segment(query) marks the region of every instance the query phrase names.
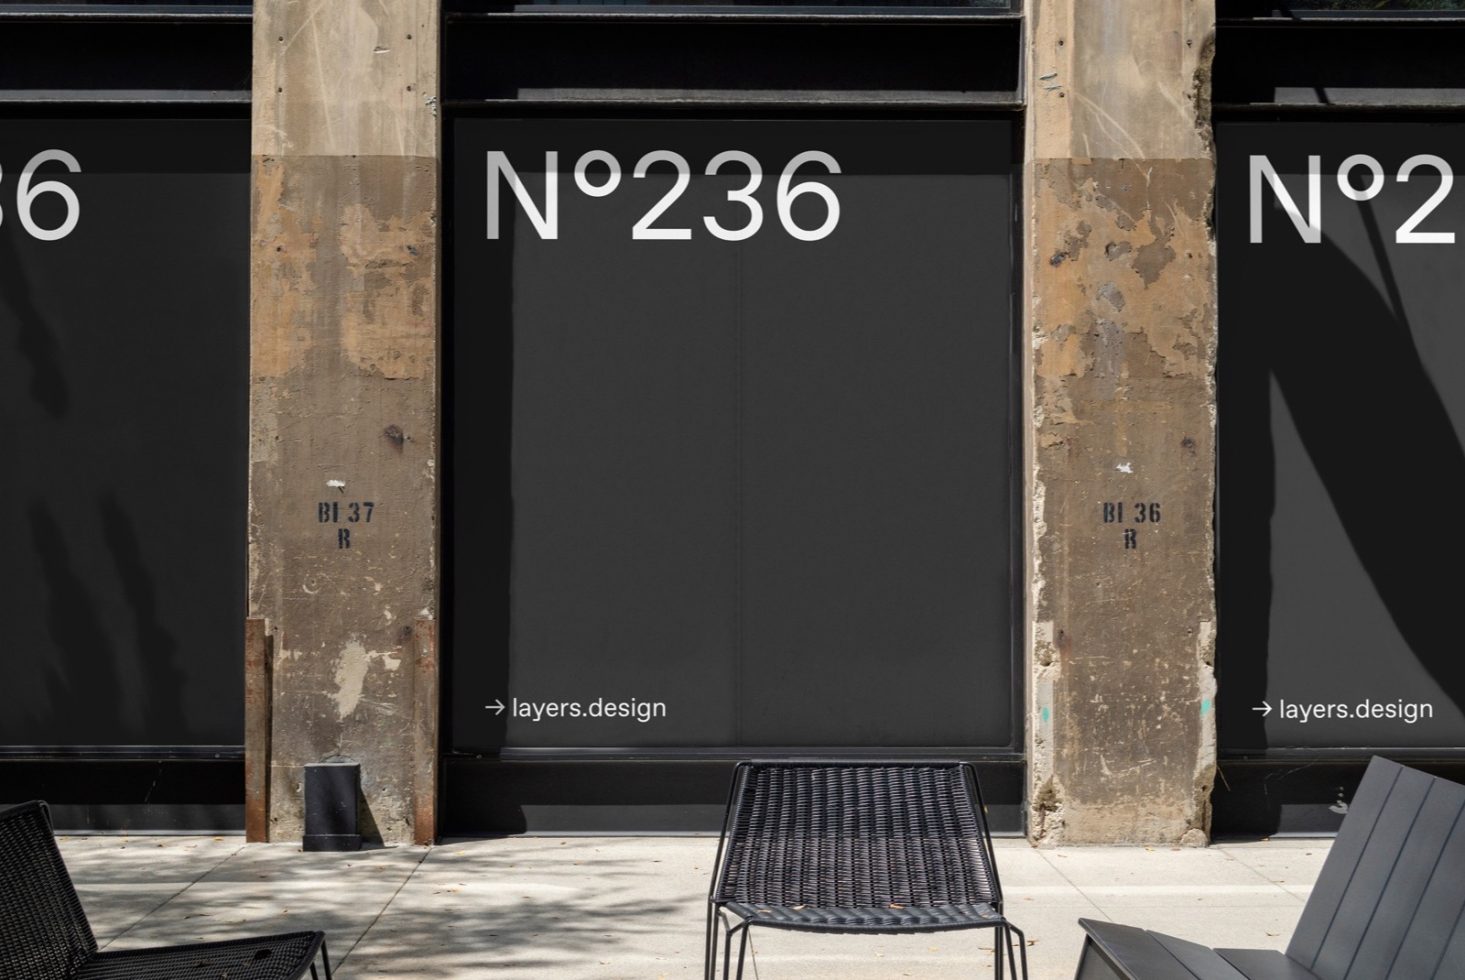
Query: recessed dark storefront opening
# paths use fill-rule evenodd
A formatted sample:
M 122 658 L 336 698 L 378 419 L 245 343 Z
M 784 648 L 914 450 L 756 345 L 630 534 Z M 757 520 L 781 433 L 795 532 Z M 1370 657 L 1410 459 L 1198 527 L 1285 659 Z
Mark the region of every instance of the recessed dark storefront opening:
M 882 15 L 928 11 L 939 14 L 976 14 L 1013 15 L 1020 11 L 1020 0 L 444 0 L 443 7 L 449 16 L 507 12 L 564 15 L 595 13 L 611 14 L 653 11 L 659 16 L 684 12 L 699 16 L 721 12 L 741 17 L 757 12 L 787 15 L 808 12 L 824 18 L 832 14 Z
M 1219 363 L 1218 644 L 1218 738 L 1222 775 L 1215 798 L 1215 833 L 1313 833 L 1335 829 L 1369 754 L 1380 752 L 1457 779 L 1465 769 L 1465 685 L 1451 613 L 1458 588 L 1441 564 L 1465 544 L 1449 521 L 1417 523 L 1433 506 L 1411 501 L 1452 499 L 1465 489 L 1465 391 L 1456 381 L 1465 361 L 1458 315 L 1465 213 L 1453 176 L 1465 163 L 1465 88 L 1456 54 L 1465 35 L 1465 19 L 1417 15 L 1407 8 L 1445 9 L 1446 4 L 1394 4 L 1363 19 L 1336 12 L 1288 18 L 1267 14 L 1221 21 L 1216 72 L 1220 305 L 1223 316 Z
M 0 535 L 7 557 L 0 569 L 0 617 L 7 623 L 0 682 L 11 700 L 0 722 L 0 804 L 47 798 L 62 829 L 227 829 L 242 820 L 242 642 L 247 424 L 250 20 L 248 9 L 194 8 L 177 13 L 157 6 L 25 5 L 0 9 L 0 343 L 0 423 L 8 434 L 10 463 L 0 484 Z
M 1017 355 L 1013 295 L 1020 132 L 1017 104 L 1017 21 L 954 19 L 941 32 L 917 20 L 881 25 L 858 16 L 820 29 L 825 44 L 805 47 L 811 23 L 621 15 L 612 21 L 484 12 L 448 15 L 445 34 L 444 532 L 443 832 L 715 830 L 725 801 L 729 760 L 761 754 L 937 754 L 978 759 L 997 823 L 1019 830 L 1023 789 L 1017 521 Z M 805 49 L 817 66 L 781 56 Z
M 1218 13 L 1221 18 L 1266 17 L 1275 18 L 1321 16 L 1357 16 L 1395 18 L 1402 14 L 1434 15 L 1439 13 L 1465 10 L 1465 0 L 1220 0 Z

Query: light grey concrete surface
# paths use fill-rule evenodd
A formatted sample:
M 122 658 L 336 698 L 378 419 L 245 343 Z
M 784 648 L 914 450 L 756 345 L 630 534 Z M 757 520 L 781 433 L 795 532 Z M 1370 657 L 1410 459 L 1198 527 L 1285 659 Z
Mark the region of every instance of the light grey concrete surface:
M 401 846 L 345 855 L 305 854 L 293 845 L 246 845 L 236 837 L 70 837 L 60 844 L 102 946 L 117 949 L 310 928 L 324 929 L 339 980 L 515 977 L 557 980 L 666 980 L 700 976 L 705 898 L 717 841 L 703 838 L 516 838 L 451 842 L 432 848 Z M 1000 840 L 996 852 L 1011 921 L 1025 930 L 1033 980 L 1070 980 L 1082 940 L 1078 917 L 1124 921 L 1213 945 L 1283 949 L 1328 850 L 1327 840 L 1276 840 L 1190 849 L 1119 847 L 1033 849 L 1020 840 Z M 990 932 L 966 932 L 890 937 L 805 935 L 765 931 L 754 934 L 754 961 L 744 976 L 761 980 L 883 980 L 910 977 L 930 980 L 985 975 L 993 944 Z

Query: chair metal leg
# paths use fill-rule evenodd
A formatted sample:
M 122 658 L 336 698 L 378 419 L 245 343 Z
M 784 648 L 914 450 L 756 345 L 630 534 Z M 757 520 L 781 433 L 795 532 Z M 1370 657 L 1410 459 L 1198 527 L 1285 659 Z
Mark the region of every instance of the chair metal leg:
M 325 980 L 333 980 L 331 966 L 329 960 L 327 947 L 325 939 L 323 937 L 320 952 L 325 974 Z
M 1006 947 L 1006 956 L 1013 980 L 1027 980 L 1028 970 L 1025 935 L 1022 930 L 1010 923 L 1004 923 L 1002 930 L 1003 941 Z M 1013 947 L 1013 934 L 1017 936 L 1015 953 Z
M 994 945 L 994 969 L 996 980 L 1004 980 L 1004 960 L 1002 946 L 1005 935 L 1004 928 L 1000 925 L 994 929 L 993 941 Z
M 736 976 L 737 980 L 742 980 L 743 976 L 745 955 L 748 947 L 751 931 L 745 924 L 740 943 L 738 965 Z
M 723 980 L 727 980 L 731 975 L 731 947 L 732 937 L 739 927 L 729 927 L 724 922 L 724 942 L 723 965 L 722 974 Z M 746 928 L 745 925 L 740 928 Z
M 1028 966 L 1026 952 L 1026 945 L 1025 935 L 1022 930 L 1008 922 L 1007 929 L 1016 934 L 1018 939 L 1017 946 L 1020 957 L 1021 967 L 1021 980 L 1028 980 Z M 1013 968 L 1014 980 L 1018 978 L 1018 966 L 1014 963 Z
M 744 933 L 743 942 L 746 943 L 746 937 L 749 923 L 743 922 L 733 926 L 724 915 L 723 928 L 724 937 L 723 962 L 721 976 L 724 980 L 728 980 L 733 976 L 731 962 L 731 949 L 733 937 L 740 931 Z M 714 973 L 710 980 L 717 980 L 716 972 L 714 967 Z
M 715 905 L 709 901 L 708 908 L 706 933 L 704 937 L 704 980 L 715 980 L 715 967 L 717 928 L 718 920 Z

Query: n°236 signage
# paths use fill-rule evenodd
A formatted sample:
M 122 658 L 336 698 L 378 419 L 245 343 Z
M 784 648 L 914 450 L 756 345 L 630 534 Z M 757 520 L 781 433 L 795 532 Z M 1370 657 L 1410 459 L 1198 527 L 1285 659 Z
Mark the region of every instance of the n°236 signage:
M 14 214 L 29 235 L 39 241 L 56 241 L 66 238 L 75 228 L 80 218 L 80 203 L 74 189 L 54 178 L 37 181 L 37 169 L 47 163 L 59 163 L 72 173 L 80 173 L 81 167 L 75 156 L 65 150 L 47 149 L 35 154 L 23 167 L 16 183 Z M 65 204 L 65 216 L 59 225 L 44 228 L 35 218 L 33 212 L 36 202 L 47 195 L 56 195 Z M 0 226 L 9 216 L 0 197 Z M 4 162 L 0 160 L 0 190 L 5 178 Z
M 1263 210 L 1264 182 L 1305 244 L 1320 244 L 1323 234 L 1322 192 L 1324 171 L 1321 154 L 1308 155 L 1305 212 L 1283 182 L 1273 162 L 1267 155 L 1253 154 L 1249 156 L 1250 204 L 1250 244 L 1263 243 Z M 1417 171 L 1426 176 L 1433 170 L 1439 181 L 1432 194 L 1394 231 L 1395 244 L 1455 244 L 1455 230 L 1421 230 L 1420 226 L 1450 195 L 1454 181 L 1454 172 L 1448 161 L 1438 155 L 1422 153 L 1408 157 L 1393 175 L 1393 186 L 1408 183 Z M 1366 153 L 1356 153 L 1341 161 L 1337 169 L 1336 184 L 1342 196 L 1354 202 L 1367 202 L 1379 196 L 1390 185 L 1385 169 L 1378 159 Z M 1355 172 L 1364 179 L 1355 183 Z
M 785 233 L 800 241 L 816 241 L 829 237 L 840 221 L 840 202 L 832 187 L 813 178 L 796 179 L 799 169 L 813 164 L 834 175 L 842 171 L 833 155 L 816 149 L 795 154 L 778 175 L 773 206 Z M 487 239 L 498 240 L 500 233 L 501 187 L 507 183 L 541 240 L 553 240 L 559 237 L 560 164 L 558 151 L 545 152 L 542 210 L 503 151 L 487 151 Z M 747 175 L 744 186 L 727 191 L 727 200 L 743 208 L 743 224 L 728 227 L 711 215 L 701 217 L 707 233 L 724 241 L 743 241 L 758 233 L 765 223 L 764 204 L 755 196 L 764 182 L 764 166 L 753 154 L 732 148 L 718 153 L 706 163 L 703 174 L 716 177 L 725 170 Z M 674 172 L 675 184 L 630 228 L 632 240 L 690 240 L 694 229 L 669 225 L 663 217 L 690 186 L 692 167 L 684 155 L 664 149 L 647 152 L 636 161 L 631 170 L 631 180 L 646 179 L 653 166 Z M 616 192 L 625 177 L 620 160 L 607 150 L 589 150 L 576 159 L 572 170 L 575 187 L 589 198 L 604 198 Z M 825 204 L 825 220 L 814 228 L 803 227 L 794 221 L 793 202 L 804 195 L 814 195 Z

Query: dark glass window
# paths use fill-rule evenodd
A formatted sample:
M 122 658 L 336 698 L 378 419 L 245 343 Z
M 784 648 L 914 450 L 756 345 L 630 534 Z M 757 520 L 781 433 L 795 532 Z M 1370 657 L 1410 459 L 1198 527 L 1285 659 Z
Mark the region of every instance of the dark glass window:
M 1225 119 L 1218 126 L 1220 296 L 1225 340 L 1219 362 L 1219 624 L 1220 744 L 1223 753 L 1286 747 L 1389 746 L 1416 748 L 1465 745 L 1465 670 L 1451 609 L 1458 601 L 1458 579 L 1417 573 L 1437 556 L 1456 555 L 1465 547 L 1465 525 L 1447 520 L 1424 535 L 1404 534 L 1377 513 L 1377 503 L 1394 491 L 1390 460 L 1409 460 L 1410 479 L 1444 501 L 1465 489 L 1465 388 L 1458 380 L 1465 365 L 1465 334 L 1458 327 L 1465 286 L 1459 274 L 1459 230 L 1465 227 L 1465 198 L 1445 178 L 1465 166 L 1465 127 L 1457 122 L 1367 118 L 1324 121 Z M 1297 724 L 1280 709 L 1263 717 L 1252 706 L 1301 699 L 1347 707 L 1347 713 Z M 1252 184 L 1261 157 L 1317 232 L 1304 238 L 1266 177 Z M 1339 378 L 1366 383 L 1367 397 L 1340 397 Z M 1313 323 L 1327 332 L 1326 353 L 1307 342 Z M 1345 163 L 1352 193 L 1338 182 Z M 1384 177 L 1370 188 L 1372 166 Z
M 20 465 L 7 465 L 0 481 L 0 619 L 7 623 L 6 651 L 0 654 L 0 688 L 12 699 L 0 717 L 0 746 L 236 746 L 242 741 L 241 600 L 244 595 L 248 354 L 249 119 L 237 113 L 231 118 L 0 118 L 3 207 L 0 237 L 0 428 Z M 30 164 L 74 197 L 52 190 L 17 205 L 15 176 Z
M 1010 746 L 1014 736 L 1011 600 L 1011 280 L 1015 129 L 1013 120 L 469 118 L 452 123 L 454 246 L 448 315 L 447 548 L 453 747 L 464 752 L 557 748 Z M 535 201 L 533 218 L 487 160 L 508 159 Z M 604 703 L 657 714 L 598 713 Z M 600 158 L 572 178 L 586 152 Z M 553 186 L 556 218 L 542 217 Z

